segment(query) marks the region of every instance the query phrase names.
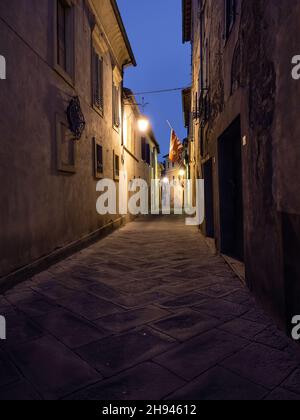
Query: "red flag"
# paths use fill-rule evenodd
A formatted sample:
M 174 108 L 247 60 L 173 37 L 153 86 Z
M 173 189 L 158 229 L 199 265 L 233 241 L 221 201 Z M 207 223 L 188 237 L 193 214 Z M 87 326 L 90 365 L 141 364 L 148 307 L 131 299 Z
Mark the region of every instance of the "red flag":
M 170 148 L 169 158 L 171 162 L 176 162 L 181 163 L 183 159 L 183 145 L 177 136 L 174 130 L 172 129 L 171 133 Z

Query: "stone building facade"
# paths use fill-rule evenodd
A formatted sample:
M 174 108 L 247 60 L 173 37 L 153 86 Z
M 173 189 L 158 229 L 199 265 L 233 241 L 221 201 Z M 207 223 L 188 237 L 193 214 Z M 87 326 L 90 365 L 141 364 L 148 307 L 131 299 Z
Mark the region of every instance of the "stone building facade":
M 149 164 L 143 163 L 133 171 L 134 160 L 125 155 L 123 121 L 124 108 L 122 99 L 124 69 L 128 66 L 137 65 L 115 0 L 2 0 L 0 4 L 0 50 L 6 60 L 6 80 L 1 81 L 0 110 L 1 149 L 0 154 L 2 188 L 0 210 L 0 283 L 10 284 L 19 275 L 24 277 L 23 267 L 37 269 L 41 262 L 49 263 L 58 256 L 80 245 L 125 222 L 127 218 L 117 215 L 99 216 L 96 211 L 97 192 L 96 185 L 100 178 L 109 178 L 118 181 L 120 170 L 125 169 L 138 177 L 149 171 Z
M 151 126 L 151 122 L 148 120 L 149 127 L 144 133 L 139 130 L 139 121 L 144 119 L 145 117 L 142 113 L 134 95 L 130 89 L 125 88 L 123 99 L 124 108 L 123 121 L 124 130 L 123 141 L 123 148 L 124 158 L 129 180 L 140 179 L 146 181 L 149 194 L 149 211 L 151 206 L 159 206 L 159 196 L 160 192 L 158 186 L 151 191 L 151 180 L 160 180 L 160 170 L 158 157 L 160 153 L 160 147 L 155 135 Z M 129 192 L 129 196 L 133 194 Z
M 279 1 L 265 0 L 183 0 L 183 30 L 185 42 L 193 42 L 193 69 L 200 67 L 198 84 L 193 75 L 191 99 L 198 90 L 198 110 L 191 120 L 194 126 L 199 123 L 199 137 L 196 141 L 190 133 L 190 138 L 195 147 L 190 160 L 199 160 L 206 187 L 206 221 L 203 228 L 207 235 L 214 238 L 218 250 L 245 263 L 247 285 L 282 327 L 290 329 L 292 316 L 300 313 L 300 202 L 298 164 L 300 156 L 299 138 L 300 134 L 299 105 L 300 82 L 292 78 L 292 58 L 299 54 L 300 18 L 300 2 L 291 0 Z M 189 100 L 185 99 L 185 115 L 188 115 Z M 200 35 L 200 53 L 195 45 Z M 188 122 L 190 132 L 194 130 Z M 190 112 L 195 112 L 192 104 Z

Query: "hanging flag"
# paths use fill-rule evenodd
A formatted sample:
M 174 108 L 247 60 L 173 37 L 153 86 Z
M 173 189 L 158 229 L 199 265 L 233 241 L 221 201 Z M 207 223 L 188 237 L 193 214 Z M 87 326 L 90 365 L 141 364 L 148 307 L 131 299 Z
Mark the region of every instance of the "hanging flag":
M 183 145 L 177 136 L 174 130 L 175 129 L 172 129 L 171 134 L 170 145 L 170 149 L 169 158 L 171 162 L 178 163 L 183 163 Z

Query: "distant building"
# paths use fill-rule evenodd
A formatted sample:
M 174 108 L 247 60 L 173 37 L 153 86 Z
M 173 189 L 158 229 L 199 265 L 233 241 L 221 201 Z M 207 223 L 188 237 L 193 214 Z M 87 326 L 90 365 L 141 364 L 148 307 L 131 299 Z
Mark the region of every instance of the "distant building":
M 292 316 L 300 313 L 300 204 L 298 163 L 300 159 L 299 139 L 300 135 L 299 111 L 300 84 L 293 80 L 291 60 L 295 53 L 295 45 L 291 40 L 299 38 L 300 2 L 286 0 L 283 7 L 281 2 L 258 0 L 245 1 L 237 0 L 214 1 L 183 0 L 183 41 L 192 44 L 192 87 L 183 92 L 185 123 L 189 132 L 191 176 L 204 176 L 206 195 L 206 220 L 202 227 L 207 236 L 213 238 L 219 252 L 245 263 L 247 285 L 281 325 L 290 330 Z
M 124 104 L 124 113 L 123 117 L 124 135 L 123 139 L 124 153 L 123 157 L 126 163 L 126 167 L 128 168 L 128 175 L 129 179 L 141 178 L 147 181 L 150 194 L 151 181 L 154 180 L 159 179 L 160 171 L 158 157 L 160 153 L 160 147 L 149 121 L 149 128 L 143 133 L 138 130 L 138 120 L 144 117 L 140 110 L 133 93 L 130 89 L 125 88 L 123 96 Z M 156 194 L 159 194 L 157 190 Z
M 183 173 L 184 169 L 183 165 L 176 162 L 172 162 L 169 158 L 169 154 L 163 157 L 165 160 L 163 166 L 164 164 L 164 170 L 162 174 L 162 178 L 167 178 L 170 182 L 184 179 L 185 174 Z
M 183 183 L 186 178 L 186 170 L 184 164 L 176 162 L 172 162 L 169 157 L 169 154 L 163 157 L 165 160 L 163 165 L 164 169 L 161 175 L 162 186 L 167 183 L 171 185 L 171 190 L 171 194 L 170 201 L 171 209 L 177 208 L 178 211 L 179 207 L 175 204 L 182 202 L 182 208 L 184 203 L 184 185 Z M 180 186 L 179 190 L 176 186 Z M 163 204 L 167 204 L 164 201 Z

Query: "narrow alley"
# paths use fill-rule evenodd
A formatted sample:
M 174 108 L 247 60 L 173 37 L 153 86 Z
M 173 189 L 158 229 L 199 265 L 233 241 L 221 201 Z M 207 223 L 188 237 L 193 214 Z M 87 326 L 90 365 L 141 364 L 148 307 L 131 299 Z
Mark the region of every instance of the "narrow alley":
M 152 400 L 247 399 L 300 399 L 300 359 L 297 346 L 278 330 L 257 306 L 250 295 L 221 256 L 214 255 L 197 229 L 185 227 L 184 219 L 174 216 L 140 218 L 93 245 L 9 291 L 0 298 L 0 312 L 5 314 L 9 327 L 7 341 L 1 342 L 0 363 L 0 399 Z

